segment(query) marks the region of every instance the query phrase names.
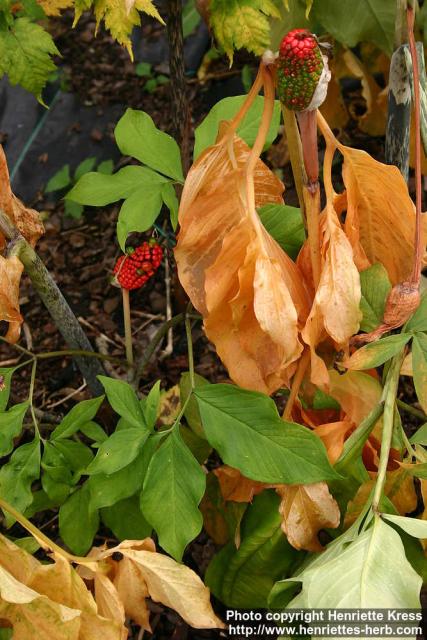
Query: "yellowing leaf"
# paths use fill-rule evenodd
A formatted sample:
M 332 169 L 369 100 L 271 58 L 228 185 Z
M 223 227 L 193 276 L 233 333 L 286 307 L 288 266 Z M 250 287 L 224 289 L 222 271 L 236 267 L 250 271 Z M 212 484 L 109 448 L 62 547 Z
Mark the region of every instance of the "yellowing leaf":
M 378 380 L 367 373 L 356 371 L 348 371 L 344 374 L 340 374 L 334 370 L 329 371 L 330 381 L 329 393 L 340 405 L 343 411 L 356 426 L 363 420 L 380 401 L 382 393 L 382 387 Z
M 258 494 L 270 485 L 249 479 L 242 475 L 238 469 L 224 465 L 214 470 L 214 473 L 218 479 L 222 495 L 225 501 L 244 502 L 251 502 L 254 496 Z
M 21 326 L 23 321 L 19 308 L 19 284 L 23 269 L 23 265 L 16 256 L 4 258 L 0 254 L 0 320 L 5 321 L 9 323 L 9 327 L 5 338 L 11 343 L 15 343 L 19 339 Z
M 37 2 L 43 9 L 47 16 L 59 16 L 61 13 L 61 11 L 72 6 L 74 0 L 37 0 Z
M 304 485 L 282 485 L 276 489 L 281 498 L 279 510 L 283 520 L 281 526 L 290 544 L 297 549 L 303 549 L 311 551 L 319 551 L 323 548 L 317 537 L 318 532 L 323 528 L 337 528 L 340 521 L 340 513 L 338 505 L 330 493 L 327 484 L 322 482 Z
M 314 432 L 322 441 L 327 451 L 329 461 L 333 465 L 339 458 L 342 452 L 347 433 L 352 429 L 352 423 L 348 420 L 322 424 L 315 427 Z
M 206 334 L 214 344 L 232 379 L 240 386 L 269 393 L 288 383 L 293 365 L 303 349 L 298 337 L 298 330 L 308 313 L 308 298 L 299 269 L 268 234 L 248 201 L 245 175 L 245 165 L 250 153 L 249 147 L 225 124 L 220 132 L 217 143 L 207 149 L 200 155 L 188 174 L 181 201 L 179 219 L 181 227 L 175 252 L 180 281 L 194 305 L 203 315 Z M 254 176 L 255 207 L 259 207 L 269 202 L 282 203 L 283 184 L 259 159 L 256 164 Z
M 280 17 L 280 13 L 272 0 L 211 0 L 209 7 L 210 24 L 218 42 L 223 48 L 232 63 L 234 50 L 244 48 L 259 56 L 270 46 L 270 35 L 269 16 Z
M 94 9 L 97 25 L 104 19 L 105 26 L 110 32 L 112 37 L 127 48 L 132 58 L 132 50 L 130 36 L 133 27 L 140 24 L 140 17 L 138 11 L 144 12 L 151 16 L 157 18 L 163 25 L 164 23 L 156 8 L 150 0 L 134 0 L 126 2 L 123 0 L 95 0 Z M 76 13 L 76 20 L 80 17 Z
M 328 145 L 339 150 L 344 157 L 343 176 L 346 191 L 334 202 L 338 212 L 346 211 L 344 230 L 352 245 L 356 264 L 359 270 L 365 269 L 377 262 L 381 262 L 386 269 L 393 285 L 406 281 L 411 273 L 414 251 L 415 223 L 415 207 L 409 195 L 407 186 L 399 170 L 393 166 L 382 164 L 363 151 L 341 145 L 333 135 L 324 119 L 319 114 L 318 123 Z

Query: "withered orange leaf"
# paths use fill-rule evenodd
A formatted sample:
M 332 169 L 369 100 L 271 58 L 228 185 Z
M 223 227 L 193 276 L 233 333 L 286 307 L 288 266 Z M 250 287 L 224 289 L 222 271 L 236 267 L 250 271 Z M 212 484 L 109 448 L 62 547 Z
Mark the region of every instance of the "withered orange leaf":
M 321 528 L 337 528 L 340 521 L 340 513 L 338 505 L 330 493 L 327 484 L 322 482 L 304 485 L 280 485 L 275 489 L 282 499 L 279 508 L 282 519 L 282 528 L 290 544 L 297 549 L 304 549 L 310 551 L 319 551 L 323 548 L 318 539 L 317 535 Z
M 330 423 L 321 424 L 313 429 L 315 433 L 322 441 L 326 448 L 329 461 L 332 466 L 339 458 L 342 452 L 346 436 L 352 428 L 352 423 L 349 419 Z
M 233 128 L 223 123 L 217 142 L 203 152 L 190 170 L 184 187 L 179 214 L 180 229 L 175 253 L 180 281 L 194 305 L 203 315 L 206 334 L 214 344 L 232 379 L 239 385 L 251 389 L 269 393 L 289 382 L 292 367 L 303 349 L 297 333 L 308 314 L 308 298 L 299 269 L 264 229 L 256 212 L 248 201 L 245 167 L 251 150 L 234 132 Z M 254 170 L 254 186 L 255 206 L 282 202 L 283 184 L 259 159 Z
M 360 271 L 379 261 L 386 269 L 393 285 L 406 281 L 411 273 L 414 253 L 415 223 L 415 207 L 409 195 L 406 183 L 400 172 L 396 167 L 379 162 L 363 151 L 340 144 L 331 131 L 323 117 L 319 113 L 318 122 L 328 148 L 338 149 L 344 158 L 343 178 L 346 189 L 335 202 L 339 212 L 346 211 L 344 228 L 353 248 L 356 263 Z
M 8 330 L 5 337 L 10 343 L 14 343 L 19 339 L 21 326 L 23 319 L 20 313 L 19 302 L 19 284 L 23 270 L 23 266 L 19 259 L 15 256 L 5 258 L 0 255 L 0 319 L 9 323 Z
M 238 469 L 224 465 L 214 470 L 214 474 L 217 476 L 223 498 L 227 501 L 242 502 L 251 502 L 254 496 L 260 493 L 266 488 L 271 486 L 257 481 L 251 480 L 242 475 Z

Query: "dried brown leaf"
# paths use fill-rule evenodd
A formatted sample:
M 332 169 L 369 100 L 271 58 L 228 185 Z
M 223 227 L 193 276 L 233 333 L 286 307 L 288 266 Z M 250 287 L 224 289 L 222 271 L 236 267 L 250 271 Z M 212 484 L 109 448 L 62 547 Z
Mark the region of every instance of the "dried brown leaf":
M 337 528 L 340 521 L 340 513 L 338 505 L 330 493 L 327 484 L 322 482 L 304 485 L 281 485 L 275 489 L 282 499 L 279 509 L 282 519 L 282 528 L 290 544 L 297 549 L 304 549 L 310 551 L 319 551 L 323 548 L 318 539 L 317 535 L 321 528 Z
M 222 495 L 225 501 L 244 502 L 251 502 L 254 496 L 260 493 L 271 485 L 248 479 L 237 469 L 224 465 L 214 470 L 214 473 L 218 479 Z

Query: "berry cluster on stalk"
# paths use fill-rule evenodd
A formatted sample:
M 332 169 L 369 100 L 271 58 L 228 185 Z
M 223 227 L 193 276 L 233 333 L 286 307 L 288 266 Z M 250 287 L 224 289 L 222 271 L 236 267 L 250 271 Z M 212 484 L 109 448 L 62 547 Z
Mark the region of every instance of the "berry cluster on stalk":
M 121 256 L 117 261 L 113 271 L 117 283 L 123 288 L 129 290 L 137 289 L 144 285 L 155 273 L 161 264 L 163 256 L 163 248 L 154 240 L 150 240 L 135 248 L 128 249 L 126 255 Z

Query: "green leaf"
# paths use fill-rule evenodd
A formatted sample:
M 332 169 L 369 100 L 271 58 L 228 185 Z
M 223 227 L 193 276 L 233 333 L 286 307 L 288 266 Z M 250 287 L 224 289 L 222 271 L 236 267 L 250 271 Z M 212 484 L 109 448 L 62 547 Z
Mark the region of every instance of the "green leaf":
M 56 450 L 60 452 L 66 461 L 67 466 L 73 471 L 80 473 L 90 464 L 93 459 L 93 453 L 89 447 L 78 441 L 63 439 L 59 440 L 51 441 Z
M 204 428 L 208 441 L 219 453 L 225 463 L 240 470 L 246 477 L 263 482 L 278 483 L 308 483 L 335 479 L 339 477 L 330 465 L 323 444 L 309 429 L 296 424 L 282 421 L 272 399 L 260 393 L 248 391 L 227 384 L 216 384 L 197 388 L 194 392 L 198 402 Z
M 406 558 L 404 548 L 399 534 L 379 517 L 375 517 L 374 525 L 365 531 L 337 555 L 328 561 L 325 559 L 316 565 L 309 566 L 299 577 L 303 584 L 303 591 L 290 603 L 289 607 L 318 608 L 420 608 L 419 594 L 422 582 L 421 578 L 411 566 Z
M 49 498 L 56 504 L 62 504 L 66 500 L 70 493 L 73 483 L 72 471 L 68 466 L 65 456 L 50 443 L 46 441 L 44 448 L 41 464 L 43 471 L 41 481 L 43 489 Z
M 13 451 L 14 445 L 14 439 L 22 432 L 23 420 L 29 406 L 29 402 L 25 402 L 13 406 L 6 412 L 0 412 L 0 457 L 8 455 Z
M 84 206 L 74 202 L 70 200 L 65 200 L 64 209 L 64 214 L 68 217 L 75 219 L 80 219 L 82 216 L 84 210 Z
M 33 496 L 31 489 L 33 482 L 40 477 L 40 442 L 37 437 L 31 442 L 27 443 L 15 449 L 9 461 L 0 470 L 0 495 L 20 512 L 23 513 L 32 502 Z M 7 521 L 9 525 L 13 520 L 7 515 Z
M 252 73 L 251 68 L 248 64 L 245 64 L 242 69 L 241 74 L 241 79 L 245 92 L 248 93 L 252 85 L 253 81 Z
M 360 273 L 361 288 L 362 294 L 360 306 L 363 316 L 360 326 L 360 329 L 365 332 L 370 332 L 377 328 L 381 323 L 383 318 L 386 300 L 391 289 L 391 284 L 386 270 L 382 264 L 377 263 Z
M 156 128 L 150 116 L 145 112 L 131 109 L 127 109 L 115 128 L 115 135 L 117 144 L 122 154 L 131 156 L 155 170 L 180 182 L 184 181 L 179 147 L 173 138 Z
M 151 536 L 152 528 L 145 519 L 141 512 L 139 502 L 139 496 L 134 496 L 121 500 L 112 506 L 102 509 L 101 514 L 101 518 L 103 522 L 113 533 L 116 538 L 120 541 L 127 539 L 130 540 L 142 540 L 147 537 Z
M 80 427 L 80 432 L 95 443 L 91 447 L 98 446 L 108 438 L 108 435 L 100 425 L 93 421 L 90 421 Z
M 380 366 L 397 354 L 402 351 L 407 342 L 411 339 L 410 335 L 402 333 L 400 334 L 391 335 L 374 342 L 370 343 L 357 350 L 346 362 L 345 365 L 348 369 L 355 370 L 364 370 Z
M 50 34 L 39 25 L 33 22 L 27 17 L 21 17 L 14 20 L 10 28 L 0 30 L 0 75 L 7 74 L 11 84 L 18 84 L 35 95 L 38 100 L 43 104 L 41 94 L 51 72 L 55 69 L 55 64 L 50 57 L 59 53 Z
M 427 521 L 414 518 L 405 517 L 398 515 L 386 514 L 382 514 L 383 519 L 393 523 L 402 529 L 411 536 L 421 539 L 427 539 Z
M 392 52 L 395 26 L 396 3 L 385 0 L 360 0 L 356 3 L 351 0 L 323 0 L 314 3 L 311 17 L 313 21 L 318 22 L 330 34 L 341 43 L 350 47 L 354 47 L 361 42 L 369 42 L 374 44 L 390 56 Z
M 172 227 L 175 232 L 178 224 L 178 214 L 179 204 L 178 200 L 174 186 L 170 182 L 163 185 L 161 193 L 163 202 L 170 212 L 170 218 Z
M 198 507 L 204 493 L 206 482 L 205 475 L 200 466 L 182 440 L 178 430 L 174 429 L 152 457 L 145 479 L 141 496 L 141 509 L 144 516 L 158 534 L 160 546 L 177 560 L 181 560 L 186 545 L 197 536 L 202 527 L 203 519 Z
M 130 426 L 141 428 L 146 426 L 145 419 L 136 395 L 130 385 L 123 381 L 110 378 L 103 376 L 97 376 L 105 390 L 109 403 L 117 414 L 125 419 Z
M 160 379 L 153 385 L 147 397 L 141 401 L 141 406 L 145 419 L 145 421 L 149 429 L 152 430 L 156 423 L 160 405 Z
M 209 146 L 215 143 L 221 121 L 232 119 L 239 110 L 247 96 L 235 96 L 225 98 L 215 104 L 201 124 L 196 128 L 195 133 L 194 161 L 200 154 L 200 153 Z M 263 97 L 257 96 L 252 106 L 239 126 L 237 130 L 238 135 L 251 147 L 255 141 L 262 116 L 263 106 Z M 268 134 L 266 140 L 266 146 L 269 146 L 277 136 L 280 122 L 280 105 L 278 101 L 275 101 L 274 111 Z
M 329 409 L 340 410 L 340 406 L 338 402 L 331 396 L 327 394 L 320 389 L 316 389 L 313 399 L 313 409 L 318 410 Z
M 426 423 L 422 425 L 410 439 L 411 444 L 420 444 L 426 446 L 427 446 L 427 421 Z
M 40 490 L 33 492 L 33 499 L 30 506 L 25 510 L 24 515 L 29 519 L 39 512 L 53 509 L 59 506 L 57 502 L 52 501 L 43 490 Z
M 86 473 L 90 475 L 100 474 L 104 474 L 108 475 L 120 470 L 129 464 L 137 457 L 141 450 L 149 435 L 149 430 L 132 427 L 117 431 L 101 444 L 95 458 L 87 468 Z
M 91 495 L 91 508 L 93 509 L 111 506 L 123 499 L 130 497 L 141 490 L 150 460 L 159 443 L 159 436 L 150 436 L 139 455 L 129 464 L 118 471 L 109 475 L 99 474 L 90 477 L 88 481 Z
M 211 0 L 209 5 L 210 25 L 219 44 L 225 51 L 232 63 L 234 50 L 244 48 L 257 55 L 262 55 L 266 49 L 270 48 L 270 40 L 269 17 L 280 17 L 280 13 L 272 0 Z
M 9 400 L 11 388 L 11 380 L 16 368 L 0 368 L 0 411 L 4 411 L 6 408 Z
M 72 552 L 78 555 L 85 555 L 91 547 L 99 525 L 99 517 L 97 511 L 93 511 L 89 508 L 90 496 L 89 489 L 86 483 L 77 489 L 59 509 L 59 532 L 62 539 Z
M 248 507 L 241 525 L 241 543 L 237 551 L 233 543 L 226 545 L 214 558 L 208 567 L 205 580 L 207 585 L 212 591 L 226 606 L 236 608 L 266 608 L 268 596 L 276 580 L 287 574 L 298 558 L 303 558 L 306 553 L 297 551 L 291 547 L 281 529 L 281 517 L 278 510 L 280 498 L 272 491 L 265 491 L 255 497 L 253 503 Z
M 63 419 L 59 425 L 55 428 L 50 437 L 51 440 L 67 438 L 77 432 L 84 425 L 93 419 L 104 399 L 104 396 L 100 396 L 92 399 L 82 401 L 75 405 Z
M 196 459 L 200 464 L 204 464 L 212 451 L 212 448 L 205 438 L 202 438 L 197 435 L 187 426 L 181 425 L 180 428 L 180 433 L 183 441 L 188 448 Z
M 70 185 L 71 183 L 70 168 L 68 164 L 66 164 L 49 180 L 47 184 L 45 189 L 45 193 L 48 193 L 64 189 Z
M 200 22 L 201 18 L 200 13 L 198 12 L 195 0 L 187 0 L 184 6 L 182 14 L 182 19 L 183 37 L 185 38 L 193 32 L 196 28 Z
M 152 66 L 150 63 L 146 62 L 139 62 L 135 67 L 135 72 L 137 76 L 142 77 L 150 77 L 152 74 Z
M 412 348 L 413 374 L 413 378 L 418 400 L 425 412 L 427 411 L 427 335 L 423 333 L 416 333 L 413 339 Z
M 117 236 L 121 249 L 125 251 L 126 240 L 129 233 L 134 232 L 143 232 L 152 227 L 160 212 L 162 204 L 162 185 L 155 184 L 149 187 L 143 186 L 132 193 L 124 202 L 120 210 L 117 225 Z
M 304 225 L 300 209 L 292 206 L 277 204 L 267 204 L 259 209 L 258 213 L 264 226 L 269 233 L 289 256 L 295 260 L 305 239 L 305 234 Z
M 189 399 L 184 415 L 189 426 L 195 434 L 201 438 L 207 439 L 203 427 L 197 400 L 193 394 Z M 189 372 L 184 372 L 181 376 L 179 385 L 180 387 L 180 397 L 181 405 L 182 407 L 191 391 L 191 380 Z M 205 386 L 210 384 L 208 380 L 198 374 L 194 374 L 195 387 Z
M 425 463 L 417 463 L 413 465 L 405 467 L 405 471 L 412 475 L 412 476 L 427 480 L 427 462 L 423 462 Z
M 132 165 L 124 167 L 111 176 L 103 172 L 90 172 L 84 175 L 70 191 L 66 194 L 65 198 L 84 205 L 97 206 L 104 206 L 118 200 L 125 199 L 137 190 L 143 187 L 151 190 L 155 184 L 160 186 L 167 182 L 167 179 L 157 173 L 146 167 Z
M 76 169 L 74 173 L 74 180 L 77 181 L 84 175 L 89 172 L 93 169 L 96 163 L 96 157 L 88 157 L 79 164 Z
M 109 160 L 102 161 L 98 166 L 97 169 L 98 173 L 104 174 L 107 175 L 112 175 L 113 173 L 114 168 L 114 164 L 113 160 L 109 159 Z
M 427 331 L 427 290 L 422 295 L 420 304 L 419 306 L 413 315 L 405 325 L 403 330 L 406 332 L 423 332 Z

